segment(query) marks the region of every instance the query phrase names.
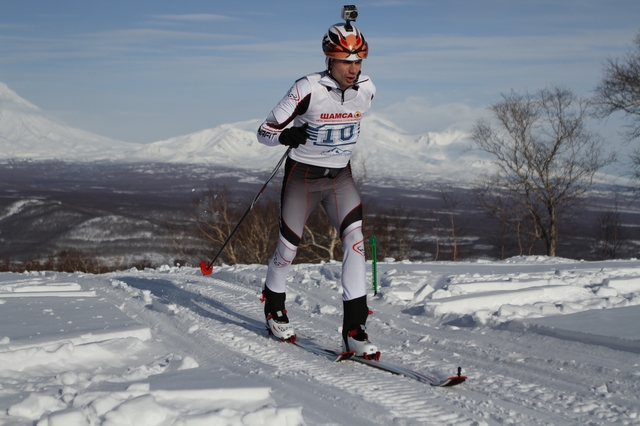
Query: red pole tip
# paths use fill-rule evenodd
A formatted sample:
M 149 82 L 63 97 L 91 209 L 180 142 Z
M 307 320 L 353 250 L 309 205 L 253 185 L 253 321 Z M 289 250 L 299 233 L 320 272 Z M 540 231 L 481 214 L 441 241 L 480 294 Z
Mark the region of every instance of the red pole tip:
M 208 262 L 204 261 L 203 261 L 199 264 L 202 274 L 206 276 L 207 276 L 211 274 L 213 270 L 213 265 L 209 265 Z

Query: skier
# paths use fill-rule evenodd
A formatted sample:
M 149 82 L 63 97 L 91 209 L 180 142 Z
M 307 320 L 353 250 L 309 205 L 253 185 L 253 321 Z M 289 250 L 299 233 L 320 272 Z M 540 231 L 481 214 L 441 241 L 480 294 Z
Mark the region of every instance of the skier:
M 313 210 L 321 203 L 330 220 L 339 232 L 344 252 L 342 271 L 343 305 L 344 311 L 342 334 L 343 351 L 354 351 L 357 356 L 378 359 L 380 354 L 376 346 L 369 341 L 364 327 L 369 313 L 366 297 L 365 263 L 362 227 L 362 210 L 361 199 L 352 176 L 350 158 L 359 136 L 362 117 L 369 109 L 376 90 L 369 77 L 361 74 L 362 61 L 368 56 L 368 45 L 360 31 L 347 20 L 346 24 L 336 24 L 330 27 L 322 41 L 326 70 L 308 75 L 297 80 L 268 116 L 257 132 L 258 142 L 271 146 L 283 145 L 291 147 L 286 163 L 281 195 L 279 236 L 274 254 L 269 263 L 263 294 L 266 320 L 271 333 L 282 340 L 295 341 L 296 336 L 285 309 L 286 279 L 303 233 L 304 224 Z

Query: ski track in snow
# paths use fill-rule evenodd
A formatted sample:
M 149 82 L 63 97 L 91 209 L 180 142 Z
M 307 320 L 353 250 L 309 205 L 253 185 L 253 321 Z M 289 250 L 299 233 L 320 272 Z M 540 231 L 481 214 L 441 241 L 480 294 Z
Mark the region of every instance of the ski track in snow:
M 368 333 L 381 350 L 383 359 L 430 375 L 451 376 L 460 365 L 468 381 L 454 388 L 436 388 L 351 361 L 334 362 L 295 346 L 279 342 L 267 335 L 260 295 L 266 267 L 258 265 L 220 266 L 208 277 L 202 277 L 196 268 L 164 268 L 142 271 L 132 270 L 101 275 L 57 274 L 45 278 L 26 274 L 5 274 L 0 282 L 0 316 L 6 297 L 19 297 L 30 289 L 40 295 L 48 285 L 52 296 L 62 296 L 64 289 L 97 294 L 136 321 L 149 327 L 153 339 L 147 344 L 135 339 L 115 339 L 101 345 L 108 357 L 88 371 L 66 372 L 64 363 L 65 343 L 56 352 L 55 378 L 33 373 L 21 384 L 16 373 L 0 371 L 0 400 L 5 396 L 16 413 L 15 390 L 40 398 L 31 414 L 43 412 L 42 426 L 49 412 L 65 408 L 60 400 L 44 398 L 68 375 L 76 374 L 74 408 L 94 407 L 101 398 L 129 398 L 140 380 L 166 375 L 193 357 L 202 371 L 219 371 L 224 380 L 206 385 L 212 388 L 223 388 L 236 381 L 248 380 L 249 385 L 270 388 L 275 408 L 257 408 L 246 402 L 243 409 L 249 411 L 240 425 L 280 424 L 287 415 L 293 424 L 406 425 L 579 425 L 640 424 L 640 354 L 632 343 L 638 340 L 637 306 L 640 302 L 640 262 L 579 263 L 550 259 L 516 260 L 486 264 L 467 263 L 381 264 L 378 269 L 383 285 L 378 296 L 370 295 L 369 306 L 374 312 L 368 323 Z M 339 263 L 318 265 L 295 265 L 288 282 L 287 309 L 301 341 L 338 350 L 342 312 Z M 606 313 L 624 305 L 630 321 L 614 325 L 625 330 L 615 341 L 627 350 L 615 350 L 599 343 L 598 330 L 584 342 L 546 336 L 526 324 L 552 310 L 560 319 L 562 309 Z M 537 288 L 550 288 L 553 295 L 571 295 L 571 302 L 531 303 L 522 297 L 529 289 L 523 282 Z M 502 307 L 487 317 L 486 308 L 491 302 L 485 294 L 507 287 L 514 295 L 508 310 Z M 458 300 L 460 315 L 430 316 L 426 307 Z M 112 389 L 110 383 L 134 383 L 127 397 L 117 392 L 101 396 L 92 389 Z M 140 410 L 151 413 L 154 409 L 138 401 L 154 397 L 160 404 L 162 394 L 142 388 L 137 399 Z M 186 405 L 179 416 L 184 423 L 145 421 L 144 426 L 186 424 L 194 409 Z M 102 416 L 91 413 L 92 425 L 123 415 L 116 407 Z M 12 421 L 17 417 L 0 413 L 0 425 L 33 424 Z M 1 346 L 9 341 L 0 334 L 0 359 L 16 359 Z M 110 359 L 125 344 L 130 357 L 124 360 Z M 581 287 L 580 292 L 558 292 L 558 286 Z M 67 348 L 79 355 L 83 347 L 81 341 Z M 218 420 L 228 414 L 224 411 L 207 414 Z M 141 359 L 119 373 L 115 367 Z M 584 294 L 585 300 L 576 300 L 573 294 Z M 473 312 L 474 324 L 468 324 L 469 312 Z M 50 311 L 36 306 L 34 312 Z M 525 316 L 525 323 L 512 321 Z M 141 353 L 156 350 L 155 356 Z M 102 372 L 101 364 L 111 366 Z M 275 415 L 269 422 L 267 412 Z
M 222 316 L 207 337 L 229 346 L 231 350 L 274 367 L 285 366 L 289 374 L 304 374 L 321 384 L 354 394 L 374 404 L 384 407 L 396 418 L 419 424 L 477 424 L 479 418 L 488 424 L 520 423 L 525 424 L 571 424 L 583 415 L 614 422 L 628 409 L 639 411 L 638 388 L 632 374 L 620 374 L 615 367 L 555 360 L 549 356 L 554 353 L 579 351 L 581 343 L 558 341 L 532 334 L 528 340 L 540 341 L 540 347 L 530 342 L 524 348 L 520 340 L 505 344 L 503 338 L 514 339 L 511 331 L 486 329 L 470 331 L 453 327 L 431 327 L 425 358 L 405 351 L 424 338 L 424 327 L 419 326 L 421 317 L 414 317 L 417 327 L 395 328 L 391 318 L 386 321 L 373 317 L 368 330 L 382 348 L 394 346 L 400 335 L 407 345 L 384 353 L 385 359 L 404 364 L 420 371 L 442 370 L 448 366 L 451 374 L 459 363 L 471 377 L 467 384 L 452 390 L 433 390 L 422 384 L 363 366 L 344 363 L 333 365 L 304 353 L 298 348 L 290 348 L 268 339 L 264 342 L 260 338 L 262 307 L 257 301 L 260 287 L 251 288 L 218 279 L 199 278 L 184 287 L 212 302 L 200 306 L 208 312 Z M 330 347 L 338 347 L 339 302 L 334 321 L 319 321 L 322 328 L 314 329 L 301 319 L 296 325 L 301 338 L 312 335 L 315 342 Z M 313 293 L 314 279 L 302 278 L 313 285 L 300 288 L 290 285 L 289 298 L 299 297 L 290 309 L 292 318 L 303 317 L 295 312 Z M 486 339 L 487 335 L 498 341 L 494 347 L 473 343 L 479 339 Z M 600 352 L 612 352 L 606 358 L 615 360 L 617 351 L 601 348 Z M 233 322 L 239 320 L 251 323 L 248 330 Z M 560 344 L 560 348 L 548 350 L 549 342 Z M 584 396 L 584 387 L 592 389 L 592 396 Z M 607 389 L 605 397 L 597 392 L 603 385 Z M 256 341 L 256 334 L 260 343 L 247 344 L 246 340 Z M 610 395 L 609 388 L 616 388 L 616 396 Z M 306 311 L 311 310 L 312 302 L 306 302 Z M 375 311 L 375 301 L 370 305 Z M 208 285 L 205 291 L 200 285 Z M 221 326 L 227 334 L 220 332 Z M 186 301 L 173 300 L 182 304 Z
M 258 302 L 257 292 L 225 281 L 204 278 L 199 281 L 214 288 L 206 291 L 197 288 L 201 283 L 188 285 L 203 297 L 203 301 L 196 298 L 185 300 L 189 296 L 170 288 L 158 291 L 158 296 L 165 297 L 168 301 L 181 305 L 194 304 L 208 313 L 185 312 L 185 322 L 195 323 L 209 330 L 205 334 L 206 339 L 228 347 L 233 351 L 258 362 L 275 367 L 284 366 L 289 374 L 303 374 L 325 386 L 333 387 L 360 397 L 388 409 L 396 419 L 400 418 L 421 424 L 432 422 L 436 424 L 474 424 L 473 420 L 465 416 L 463 406 L 457 411 L 448 397 L 443 404 L 441 395 L 427 386 L 364 366 L 344 362 L 335 364 L 297 348 L 268 338 L 264 325 L 253 318 L 261 318 L 263 308 Z M 302 326 L 298 333 L 304 336 L 318 334 L 315 330 Z M 136 288 L 147 289 L 141 282 L 120 278 Z M 252 317 L 248 318 L 239 312 L 250 312 Z M 244 326 L 237 321 L 248 321 Z M 371 383 L 372 376 L 376 380 Z

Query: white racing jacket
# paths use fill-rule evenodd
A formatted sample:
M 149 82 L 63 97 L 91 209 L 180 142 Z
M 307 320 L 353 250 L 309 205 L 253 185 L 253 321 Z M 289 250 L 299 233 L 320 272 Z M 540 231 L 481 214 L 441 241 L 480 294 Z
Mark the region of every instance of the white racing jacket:
M 376 89 L 369 77 L 361 75 L 356 83 L 342 92 L 337 82 L 323 72 L 308 75 L 296 81 L 287 94 L 275 107 L 258 130 L 257 135 L 259 143 L 271 146 L 279 145 L 279 134 L 293 121 L 293 126 L 301 126 L 307 122 L 309 136 L 306 143 L 291 151 L 289 155 L 293 160 L 310 165 L 329 168 L 342 168 L 348 164 L 360 134 L 360 123 L 363 116 L 370 108 Z

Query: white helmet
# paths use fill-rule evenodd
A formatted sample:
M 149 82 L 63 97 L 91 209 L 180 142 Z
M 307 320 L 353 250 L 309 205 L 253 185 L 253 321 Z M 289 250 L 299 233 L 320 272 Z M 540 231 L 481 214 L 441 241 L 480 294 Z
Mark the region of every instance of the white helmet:
M 345 24 L 336 24 L 330 27 L 323 39 L 322 44 L 323 50 L 328 59 L 337 59 L 349 61 L 355 61 L 367 58 L 368 54 L 368 45 L 363 36 L 357 28 L 349 23 Z

